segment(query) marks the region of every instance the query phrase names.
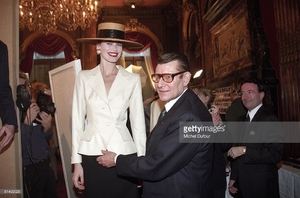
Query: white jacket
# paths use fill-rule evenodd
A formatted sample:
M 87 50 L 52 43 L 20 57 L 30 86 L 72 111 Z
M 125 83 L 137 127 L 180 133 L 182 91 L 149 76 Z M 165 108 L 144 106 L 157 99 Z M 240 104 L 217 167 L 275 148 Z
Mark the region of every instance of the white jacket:
M 71 163 L 81 163 L 81 154 L 86 155 L 102 155 L 101 150 L 105 150 L 112 151 L 118 154 L 131 154 L 137 152 L 138 156 L 145 155 L 146 134 L 142 94 L 140 75 L 129 73 L 122 66 L 117 66 L 119 71 L 114 81 L 108 95 L 106 90 L 99 66 L 89 70 L 82 70 L 76 78 L 73 98 L 72 117 L 72 156 Z M 130 122 L 132 133 L 132 137 L 126 125 L 128 107 L 130 112 Z

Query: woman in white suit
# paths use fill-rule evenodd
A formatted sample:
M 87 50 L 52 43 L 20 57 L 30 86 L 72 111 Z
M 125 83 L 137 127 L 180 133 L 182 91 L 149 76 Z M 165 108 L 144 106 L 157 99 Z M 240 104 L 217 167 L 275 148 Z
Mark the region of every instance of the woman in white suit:
M 143 104 L 140 76 L 137 74 L 128 73 L 122 66 L 116 64 L 122 54 L 123 47 L 131 47 L 140 48 L 144 46 L 135 42 L 124 40 L 125 26 L 121 24 L 113 23 L 100 23 L 98 26 L 98 34 L 97 38 L 85 38 L 77 39 L 78 42 L 83 42 L 91 44 L 95 44 L 100 55 L 100 64 L 91 70 L 82 70 L 77 76 L 74 89 L 72 117 L 72 158 L 71 162 L 74 166 L 73 182 L 75 187 L 81 190 L 85 190 L 85 197 L 102 198 L 111 198 L 115 197 L 130 198 L 138 197 L 137 182 L 130 178 L 118 177 L 114 168 L 108 169 L 98 164 L 96 158 L 102 154 L 101 150 L 105 150 L 112 151 L 118 154 L 132 154 L 140 156 L 145 154 L 146 135 Z M 129 111 L 131 134 L 126 125 L 128 112 Z

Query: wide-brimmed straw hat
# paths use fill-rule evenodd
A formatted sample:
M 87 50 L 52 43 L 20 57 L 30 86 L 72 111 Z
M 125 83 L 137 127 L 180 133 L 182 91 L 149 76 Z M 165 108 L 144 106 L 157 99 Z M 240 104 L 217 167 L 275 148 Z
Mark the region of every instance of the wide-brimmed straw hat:
M 125 26 L 122 24 L 109 22 L 106 22 L 98 24 L 98 29 L 97 38 L 80 38 L 75 40 L 78 42 L 82 42 L 90 44 L 97 44 L 103 41 L 111 41 L 115 42 L 122 43 L 123 47 L 130 48 L 142 48 L 143 46 L 142 44 L 124 39 L 125 37 Z

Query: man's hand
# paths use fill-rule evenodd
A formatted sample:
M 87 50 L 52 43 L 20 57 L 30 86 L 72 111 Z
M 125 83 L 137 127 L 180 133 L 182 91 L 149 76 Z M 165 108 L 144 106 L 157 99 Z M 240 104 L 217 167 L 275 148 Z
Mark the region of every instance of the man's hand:
M 234 186 L 235 180 L 230 180 L 228 186 L 230 193 L 235 194 L 237 193 L 238 189 L 235 187 Z
M 230 150 L 228 152 L 228 156 L 232 157 L 234 159 L 245 154 L 243 151 L 246 147 L 244 146 L 237 146 L 239 147 L 234 147 L 230 148 Z
M 102 150 L 103 155 L 98 157 L 97 160 L 98 163 L 103 166 L 109 168 L 115 166 L 116 166 L 116 164 L 114 160 L 114 159 L 116 155 L 116 153 L 108 151 Z
M 16 126 L 12 125 L 5 124 L 5 126 L 4 124 L 0 130 L 0 136 L 1 138 L 4 134 L 4 136 L 1 142 L 0 143 L 0 153 L 1 151 L 1 150 L 13 140 L 15 132 L 15 127 Z

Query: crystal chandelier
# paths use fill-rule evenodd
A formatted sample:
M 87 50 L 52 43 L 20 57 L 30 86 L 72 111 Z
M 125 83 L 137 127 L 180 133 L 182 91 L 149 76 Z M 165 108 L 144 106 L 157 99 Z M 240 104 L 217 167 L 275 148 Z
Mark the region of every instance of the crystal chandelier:
M 20 28 L 23 29 L 27 27 L 31 31 L 37 31 L 42 33 L 47 34 L 54 32 L 58 28 L 69 31 L 73 31 L 80 27 L 84 30 L 86 28 L 90 27 L 92 20 L 97 20 L 99 15 L 101 11 L 97 0 L 20 0 L 19 9 L 19 20 Z

